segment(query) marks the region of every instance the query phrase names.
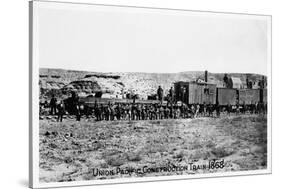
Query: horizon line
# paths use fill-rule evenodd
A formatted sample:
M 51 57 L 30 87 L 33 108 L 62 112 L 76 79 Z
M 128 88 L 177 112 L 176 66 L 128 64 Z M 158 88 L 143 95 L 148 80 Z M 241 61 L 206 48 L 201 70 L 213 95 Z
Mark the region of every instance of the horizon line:
M 127 72 L 129 71 L 124 72 L 108 71 L 104 72 L 102 71 L 98 71 L 80 70 L 75 69 L 59 68 L 55 68 L 39 67 L 39 69 L 53 69 L 69 71 L 87 72 L 104 73 L 139 73 L 156 74 L 175 74 L 187 72 L 203 72 L 208 71 L 208 73 L 219 74 L 254 74 L 264 76 L 268 77 L 267 76 L 267 74 L 256 73 L 252 72 L 251 73 L 249 72 L 214 72 L 207 70 L 192 70 L 188 71 L 170 72 L 149 72 L 133 71 Z

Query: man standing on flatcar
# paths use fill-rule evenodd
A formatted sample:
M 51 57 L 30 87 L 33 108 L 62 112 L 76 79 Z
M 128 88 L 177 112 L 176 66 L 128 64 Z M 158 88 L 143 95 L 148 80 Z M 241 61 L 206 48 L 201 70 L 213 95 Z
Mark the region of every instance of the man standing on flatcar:
M 174 91 L 172 86 L 169 90 L 169 92 L 170 102 L 173 103 L 174 101 Z
M 162 105 L 163 97 L 163 88 L 162 90 L 161 86 L 159 86 L 157 91 L 158 99 L 161 103 Z

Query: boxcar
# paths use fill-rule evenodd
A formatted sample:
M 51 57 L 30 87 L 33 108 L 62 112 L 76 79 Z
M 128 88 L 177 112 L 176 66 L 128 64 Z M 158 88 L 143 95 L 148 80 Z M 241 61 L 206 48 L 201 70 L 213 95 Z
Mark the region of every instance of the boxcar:
M 204 83 L 189 83 L 189 85 L 187 89 L 188 96 L 187 99 L 187 104 L 204 104 L 202 103 L 211 104 L 215 104 L 216 100 L 216 85 L 212 84 Z
M 236 89 L 224 88 L 217 88 L 217 101 L 220 105 L 224 106 L 229 104 L 231 105 L 235 105 L 237 101 L 238 97 L 237 95 L 237 91 Z
M 190 82 L 178 82 L 176 83 L 175 84 L 175 96 L 177 101 L 181 101 L 187 104 L 204 104 L 202 103 L 211 104 L 215 104 L 216 102 L 216 86 L 217 85 L 203 82 L 202 83 Z
M 261 98 L 260 89 L 240 89 L 238 90 L 239 100 L 239 104 L 241 104 L 245 103 L 247 105 L 258 102 L 262 101 L 261 100 Z

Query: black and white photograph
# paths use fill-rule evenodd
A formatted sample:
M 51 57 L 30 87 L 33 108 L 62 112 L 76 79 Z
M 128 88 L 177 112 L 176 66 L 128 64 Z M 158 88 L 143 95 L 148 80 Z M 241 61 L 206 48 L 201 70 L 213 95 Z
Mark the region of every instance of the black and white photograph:
M 32 1 L 29 5 L 31 42 L 30 48 L 32 80 L 32 124 L 30 129 L 32 138 L 31 155 L 33 161 L 30 172 L 33 187 L 66 186 L 167 180 L 271 173 L 271 16 L 265 15 L 209 12 L 158 8 L 36 1 Z

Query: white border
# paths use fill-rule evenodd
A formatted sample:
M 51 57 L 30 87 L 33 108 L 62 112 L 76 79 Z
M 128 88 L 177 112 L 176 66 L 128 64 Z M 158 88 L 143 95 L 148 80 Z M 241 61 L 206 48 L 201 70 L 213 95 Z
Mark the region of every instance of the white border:
M 30 148 L 29 182 L 29 186 L 33 188 L 61 187 L 66 186 L 98 185 L 103 184 L 131 183 L 134 182 L 161 181 L 185 179 L 206 178 L 214 177 L 237 176 L 245 175 L 268 174 L 272 174 L 272 141 L 271 137 L 272 133 L 272 101 L 272 81 L 271 50 L 272 44 L 271 35 L 271 25 L 272 21 L 270 15 L 239 14 L 235 13 L 225 13 L 183 10 L 159 8 L 145 7 L 122 6 L 108 5 L 101 5 L 86 3 L 76 3 L 41 1 L 29 1 L 29 15 L 30 29 L 29 33 L 30 37 L 29 41 L 30 77 L 30 100 L 29 104 L 30 112 L 29 144 Z M 39 89 L 38 85 L 39 81 L 39 47 L 38 42 L 39 42 L 38 22 L 39 24 L 38 15 L 38 8 L 42 7 L 47 8 L 63 9 L 67 8 L 85 10 L 110 11 L 108 12 L 116 11 L 139 12 L 143 13 L 148 12 L 158 14 L 172 14 L 194 15 L 199 16 L 203 15 L 232 17 L 244 19 L 255 19 L 258 17 L 267 21 L 268 25 L 268 61 L 268 75 L 267 73 L 268 81 L 268 130 L 267 134 L 268 140 L 267 147 L 268 151 L 267 158 L 267 169 L 263 170 L 245 171 L 214 173 L 190 175 L 170 176 L 147 177 L 135 178 L 125 178 L 102 180 L 81 181 L 65 182 L 43 183 L 39 183 L 39 117 L 38 119 L 39 111 Z

